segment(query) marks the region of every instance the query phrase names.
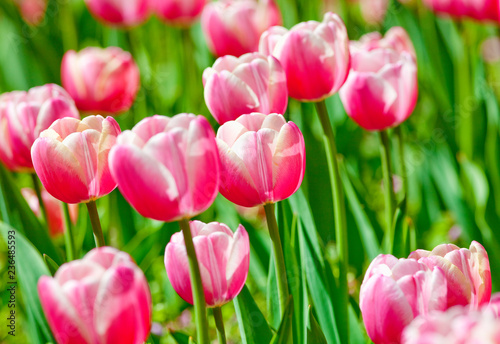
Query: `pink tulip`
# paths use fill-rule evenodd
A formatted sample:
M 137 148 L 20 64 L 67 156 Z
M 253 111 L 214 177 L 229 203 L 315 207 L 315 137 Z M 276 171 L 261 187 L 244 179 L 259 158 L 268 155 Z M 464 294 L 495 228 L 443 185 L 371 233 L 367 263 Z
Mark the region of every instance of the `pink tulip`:
M 100 247 L 92 250 L 82 259 L 63 264 L 56 273 L 54 277 L 42 276 L 38 283 L 38 292 L 43 310 L 58 344 L 143 344 L 150 332 L 152 310 L 151 297 L 147 281 L 143 273 L 128 254 L 109 247 Z
M 17 171 L 33 171 L 33 164 L 30 151 L 33 143 L 38 137 L 41 132 L 49 127 L 55 120 L 66 117 L 79 118 L 79 113 L 75 106 L 74 102 L 64 89 L 59 86 L 52 84 L 35 87 L 26 92 L 18 91 L 7 93 L 0 96 L 0 159 L 10 170 Z
M 162 19 L 171 24 L 182 26 L 189 26 L 199 17 L 206 3 L 206 0 L 152 0 L 155 13 Z
M 17 3 L 24 21 L 31 25 L 37 26 L 43 21 L 47 7 L 47 0 L 18 0 Z
M 62 85 L 75 100 L 77 106 L 81 111 L 112 115 L 129 110 L 134 101 L 140 86 L 140 79 L 139 70 L 130 53 L 124 51 L 117 47 L 100 48 L 94 47 L 89 47 L 77 52 L 71 50 L 65 53 L 62 63 L 61 70 Z
M 393 27 L 386 32 L 385 36 L 383 36 L 378 32 L 371 32 L 361 37 L 359 41 L 352 41 L 350 44 L 352 54 L 361 50 L 366 51 L 370 51 L 378 49 L 388 49 L 393 50 L 400 54 L 407 52 L 416 60 L 417 56 L 411 39 L 403 27 Z
M 121 192 L 128 202 L 143 216 L 162 221 L 174 221 L 195 216 L 206 210 L 213 202 L 218 192 L 219 184 L 219 159 L 213 130 L 205 117 L 188 114 L 180 114 L 171 118 L 158 115 L 144 119 L 130 131 L 125 131 L 119 136 L 117 144 L 110 153 L 110 168 Z
M 499 0 L 484 0 L 480 1 L 474 0 L 424 0 L 423 2 L 432 10 L 440 14 L 448 15 L 459 18 L 470 17 L 480 21 L 496 21 L 500 20 L 499 13 Z
M 95 18 L 107 25 L 123 27 L 129 27 L 138 25 L 144 22 L 149 16 L 149 0 L 84 0 L 89 10 Z
M 280 12 L 275 0 L 220 0 L 220 1 L 209 3 L 202 12 L 201 22 L 202 28 L 210 50 L 217 56 L 231 55 L 240 56 L 246 53 L 258 51 L 259 45 L 259 39 L 262 33 L 270 27 L 276 25 L 281 25 L 282 21 Z
M 447 294 L 446 279 L 444 273 L 437 267 L 431 269 L 413 259 L 398 259 L 391 255 L 379 255 L 371 263 L 365 275 L 360 291 L 360 307 L 367 332 L 372 341 L 376 344 L 385 344 L 400 343 L 403 330 L 417 315 L 424 315 L 433 310 L 446 310 Z
M 278 114 L 265 115 L 257 113 L 244 115 L 233 121 L 227 122 L 220 127 L 217 134 L 217 145 L 221 161 L 220 193 L 230 201 L 241 206 L 250 207 L 267 203 L 273 203 L 287 198 L 297 191 L 303 180 L 305 168 L 305 146 L 302 134 L 297 126 L 292 122 L 287 123 L 283 116 Z
M 108 194 L 116 188 L 116 184 L 111 175 L 108 165 L 108 155 L 111 148 L 115 143 L 120 130 L 116 121 L 111 117 L 104 118 L 100 116 L 89 116 L 81 121 L 71 118 L 64 118 L 53 123 L 50 128 L 42 132 L 32 147 L 32 157 L 35 170 L 46 190 L 54 197 L 65 203 L 74 203 L 89 202 Z
M 380 24 L 383 22 L 388 9 L 389 4 L 389 0 L 360 0 L 361 12 L 364 19 L 368 24 Z
M 302 101 L 320 101 L 336 93 L 344 83 L 347 77 L 350 62 L 349 53 L 349 42 L 346 28 L 341 18 L 330 12 L 325 14 L 323 22 L 310 21 L 297 24 L 289 31 L 282 27 L 272 27 L 261 36 L 259 50 L 266 55 L 272 55 L 280 61 L 286 73 L 289 96 Z
M 205 88 L 205 101 L 210 111 L 218 123 L 222 124 L 228 121 L 237 119 L 240 115 L 258 112 L 265 114 L 276 113 L 285 113 L 288 101 L 288 95 L 285 74 L 281 65 L 274 57 L 265 57 L 258 53 L 250 53 L 237 58 L 233 56 L 225 56 L 218 59 L 212 68 L 207 68 L 202 75 Z
M 448 307 L 456 305 L 470 305 L 471 309 L 476 309 L 480 306 L 489 302 L 491 295 L 491 275 L 489 261 L 487 253 L 481 244 L 473 241 L 469 249 L 459 248 L 452 244 L 447 244 L 439 245 L 431 251 L 419 250 L 412 253 L 409 258 L 417 259 L 422 263 L 430 267 L 439 267 L 444 273 L 447 279 L 448 291 Z
M 207 307 L 218 307 L 230 301 L 238 295 L 245 283 L 249 268 L 249 237 L 244 227 L 240 225 L 234 234 L 227 225 L 221 223 L 213 222 L 206 224 L 199 221 L 191 221 L 190 226 L 197 258 L 200 266 L 200 270 Z M 182 233 L 178 232 L 174 234 L 166 247 L 165 256 L 165 265 L 168 277 L 174 289 L 186 302 L 193 304 L 193 300 L 187 254 Z
M 41 192 L 42 198 L 48 217 L 47 221 L 49 229 L 49 233 L 51 237 L 56 237 L 63 234 L 65 230 L 64 214 L 61 202 L 52 196 L 44 189 Z M 35 190 L 28 188 L 24 188 L 20 191 L 31 209 L 37 217 L 41 217 L 41 213 L 40 204 Z M 74 204 L 69 205 L 70 217 L 73 224 L 76 223 L 78 216 L 78 206 Z
M 380 38 L 377 42 L 376 36 L 370 35 L 369 37 L 351 45 L 351 54 L 352 60 L 351 71 L 346 82 L 340 91 L 340 96 L 348 115 L 359 125 L 367 130 L 382 130 L 399 125 L 410 116 L 416 105 L 418 89 L 417 78 L 417 67 L 410 44 L 401 36 L 389 36 L 385 42 Z

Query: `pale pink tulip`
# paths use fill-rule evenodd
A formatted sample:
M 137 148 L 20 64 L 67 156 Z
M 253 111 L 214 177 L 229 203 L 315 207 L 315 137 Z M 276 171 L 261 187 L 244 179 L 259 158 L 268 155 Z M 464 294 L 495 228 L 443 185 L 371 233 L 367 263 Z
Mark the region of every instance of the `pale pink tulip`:
M 110 153 L 110 168 L 121 192 L 128 202 L 143 216 L 162 221 L 174 221 L 184 218 L 190 218 L 201 213 L 211 205 L 217 195 L 219 187 L 219 160 L 213 129 L 204 117 L 191 114 L 180 114 L 171 118 L 158 115 L 144 119 L 131 130 L 123 132 L 118 138 L 117 144 Z
M 63 213 L 62 203 L 51 195 L 44 189 L 41 192 L 42 199 L 47 213 L 47 221 L 50 237 L 57 237 L 65 232 L 64 211 Z M 37 217 L 42 217 L 39 200 L 35 191 L 30 188 L 22 188 L 21 192 L 31 209 Z M 73 224 L 76 223 L 78 215 L 78 205 L 72 203 L 69 207 L 70 217 Z
M 107 25 L 123 27 L 129 27 L 138 25 L 142 23 L 148 18 L 150 13 L 149 4 L 149 0 L 84 0 L 89 10 L 95 18 Z
M 0 161 L 4 163 L 7 168 L 14 171 L 33 171 L 33 164 L 30 151 L 33 144 L 41 132 L 49 127 L 52 123 L 58 119 L 66 117 L 79 118 L 79 113 L 75 106 L 74 102 L 64 89 L 59 86 L 52 84 L 35 87 L 26 92 L 18 91 L 7 93 L 0 96 Z
M 417 67 L 411 46 L 402 36 L 389 36 L 387 40 L 380 42 L 382 39 L 377 40 L 377 35 L 370 34 L 367 38 L 351 45 L 351 69 L 348 79 L 340 91 L 340 96 L 347 114 L 359 125 L 367 130 L 382 130 L 399 125 L 409 117 L 415 108 L 418 90 L 417 75 Z
M 423 2 L 432 10 L 440 14 L 448 15 L 459 18 L 468 17 L 481 21 L 494 21 L 498 22 L 500 20 L 499 13 L 499 0 L 452 0 L 424 0 Z
M 349 41 L 346 28 L 341 18 L 337 15 L 330 12 L 325 14 L 322 22 L 310 21 L 297 24 L 289 31 L 282 27 L 272 27 L 263 34 L 260 40 L 259 50 L 262 54 L 274 56 L 280 61 L 286 73 L 289 96 L 302 101 L 320 101 L 336 93 L 344 83 L 347 77 L 350 62 L 349 53 Z
M 452 244 L 447 244 L 439 245 L 431 251 L 422 250 L 418 250 L 412 253 L 409 258 L 417 259 L 431 268 L 438 267 L 443 271 L 447 279 L 448 291 L 448 307 L 456 305 L 470 305 L 471 309 L 476 309 L 483 304 L 487 304 L 490 300 L 492 287 L 491 284 L 491 275 L 489 261 L 487 253 L 482 245 L 473 241 L 468 249 L 458 247 Z
M 389 4 L 389 0 L 360 0 L 361 12 L 364 19 L 368 24 L 380 24 L 384 21 L 388 8 Z
M 220 0 L 220 1 L 209 3 L 202 12 L 201 23 L 204 35 L 210 50 L 217 56 L 231 55 L 240 56 L 246 53 L 258 51 L 259 45 L 259 39 L 262 33 L 270 27 L 276 25 L 282 25 L 281 14 L 275 0 Z
M 94 47 L 88 47 L 78 52 L 71 50 L 65 53 L 62 62 L 61 71 L 62 85 L 74 99 L 78 108 L 82 111 L 99 114 L 115 114 L 126 111 L 132 106 L 140 86 L 140 79 L 139 70 L 130 53 L 124 51 L 117 47 L 100 48 Z
M 54 277 L 42 276 L 38 282 L 38 292 L 44 313 L 58 344 L 142 344 L 146 339 L 150 331 L 152 307 L 151 297 L 147 281 L 143 273 L 128 254 L 111 247 L 100 247 L 92 250 L 82 259 L 63 264 L 56 273 Z
M 359 41 L 353 41 L 350 44 L 352 54 L 360 50 L 365 51 L 370 51 L 378 49 L 390 49 L 395 51 L 400 54 L 407 51 L 416 61 L 416 52 L 410 37 L 404 28 L 396 26 L 388 30 L 384 37 L 378 32 L 371 32 L 361 37 Z
M 360 308 L 368 335 L 375 344 L 385 344 L 400 343 L 403 330 L 417 315 L 424 315 L 433 310 L 445 310 L 447 305 L 447 291 L 445 274 L 437 267 L 430 269 L 424 264 L 412 259 L 398 259 L 391 255 L 379 255 L 371 263 L 365 275 L 360 291 Z
M 104 118 L 100 116 L 90 116 L 80 121 L 73 118 L 64 118 L 53 123 L 50 128 L 42 132 L 33 145 L 32 150 L 33 163 L 36 172 L 46 190 L 54 197 L 66 203 L 74 203 L 89 202 L 108 194 L 116 188 L 116 183 L 113 179 L 108 167 L 108 155 L 111 148 L 115 143 L 120 130 L 116 121 L 111 117 Z
M 189 26 L 199 17 L 207 1 L 205 0 L 153 0 L 153 8 L 155 12 L 160 18 L 168 23 L 181 26 Z
M 230 301 L 238 295 L 245 283 L 249 268 L 249 237 L 244 227 L 240 225 L 234 234 L 227 225 L 221 223 L 213 222 L 206 224 L 199 221 L 191 221 L 190 226 L 194 245 L 200 268 L 200 272 L 206 301 L 208 307 L 218 307 Z M 168 277 L 174 289 L 186 302 L 193 304 L 193 300 L 187 253 L 182 233 L 178 232 L 173 235 L 165 250 L 165 264 Z
M 303 137 L 299 128 L 292 122 L 287 123 L 283 116 L 279 114 L 266 115 L 258 113 L 240 116 L 237 120 L 227 122 L 219 128 L 217 135 L 217 145 L 221 161 L 220 193 L 229 200 L 238 205 L 248 207 L 269 203 L 273 203 L 287 198 L 297 191 L 303 180 L 305 168 L 305 146 Z
M 29 24 L 34 26 L 38 25 L 43 21 L 45 14 L 47 8 L 48 0 L 17 0 L 16 2 L 20 10 L 22 16 L 24 20 Z
M 281 65 L 273 56 L 266 57 L 258 53 L 250 53 L 237 58 L 233 56 L 225 56 L 217 59 L 213 67 L 205 70 L 203 74 L 203 81 L 205 88 L 205 101 L 210 111 L 220 125 L 228 121 L 237 119 L 240 115 L 258 112 L 265 114 L 276 113 L 284 113 L 288 103 L 288 95 L 285 74 Z

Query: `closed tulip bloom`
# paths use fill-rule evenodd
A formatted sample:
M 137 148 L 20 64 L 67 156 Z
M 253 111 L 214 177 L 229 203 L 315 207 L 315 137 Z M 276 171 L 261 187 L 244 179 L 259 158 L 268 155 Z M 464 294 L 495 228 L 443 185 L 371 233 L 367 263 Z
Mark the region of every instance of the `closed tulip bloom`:
M 52 196 L 44 189 L 41 192 L 42 199 L 47 213 L 47 222 L 50 236 L 55 238 L 64 233 L 65 229 L 63 206 L 61 202 Z M 31 209 L 37 217 L 42 217 L 39 201 L 35 190 L 28 188 L 22 188 L 21 192 Z M 76 223 L 78 215 L 78 205 L 72 203 L 69 207 L 70 217 L 73 224 Z
M 78 108 L 82 111 L 93 113 L 108 114 L 112 115 L 126 111 L 132 106 L 140 86 L 140 79 L 139 70 L 131 54 L 117 47 L 100 48 L 96 47 L 88 47 L 77 53 L 71 50 L 65 53 L 62 62 L 61 71 L 62 85 L 74 99 Z
M 258 113 L 240 116 L 236 121 L 227 122 L 219 128 L 216 139 L 221 161 L 220 193 L 226 198 L 237 205 L 248 207 L 269 203 L 274 203 L 287 198 L 297 191 L 303 180 L 305 169 L 305 146 L 303 136 L 298 127 L 292 122 L 287 123 L 283 116 L 279 114 L 266 115 Z
M 206 224 L 199 221 L 190 221 L 190 227 L 197 258 L 199 263 L 202 282 L 207 307 L 219 307 L 235 298 L 240 292 L 245 283 L 249 268 L 249 238 L 245 229 L 241 224 L 234 234 L 228 226 L 222 223 L 213 222 Z M 186 249 L 182 233 L 178 232 L 173 235 L 166 248 L 165 255 L 165 264 L 168 277 L 174 289 L 186 302 L 193 304 L 192 288 L 190 279 Z
M 117 144 L 112 150 L 110 156 L 110 168 L 121 192 L 128 202 L 143 216 L 162 221 L 173 221 L 190 218 L 203 212 L 212 204 L 218 192 L 219 184 L 219 159 L 213 129 L 204 117 L 191 114 L 180 114 L 171 118 L 157 115 L 140 121 L 131 131 L 125 131 L 119 136 Z
M 351 71 L 346 82 L 340 91 L 341 100 L 348 115 L 359 125 L 365 129 L 378 131 L 397 126 L 406 120 L 412 113 L 416 105 L 418 90 L 416 61 L 409 48 L 405 48 L 404 43 L 395 49 L 386 44 L 377 45 L 370 42 L 366 44 L 351 44 Z
M 361 11 L 362 15 L 365 21 L 369 24 L 379 24 L 383 22 L 388 9 L 389 4 L 389 0 L 360 0 Z
M 398 259 L 391 255 L 379 255 L 371 263 L 365 275 L 360 291 L 360 307 L 367 332 L 372 341 L 376 344 L 385 344 L 400 343 L 403 330 L 417 315 L 424 315 L 433 310 L 445 310 L 447 303 L 447 291 L 445 274 L 437 267 L 431 269 L 413 259 Z
M 486 304 L 490 301 L 492 287 L 490 267 L 488 256 L 486 251 L 482 245 L 473 241 L 468 249 L 458 247 L 452 244 L 447 244 L 439 245 L 431 251 L 422 250 L 418 250 L 412 253 L 409 258 L 419 259 L 419 261 L 431 267 L 439 267 L 444 273 L 447 279 L 448 291 L 448 307 L 456 305 L 470 305 L 471 309 L 476 309 L 480 306 Z
M 152 0 L 155 13 L 163 20 L 174 25 L 185 26 L 191 25 L 200 15 L 206 3 L 206 0 Z
M 209 3 L 202 12 L 201 23 L 204 35 L 210 50 L 214 55 L 219 56 L 229 55 L 240 56 L 246 53 L 259 51 L 259 39 L 262 33 L 270 27 L 277 25 L 281 25 L 282 21 L 280 12 L 275 0 L 220 0 L 220 1 Z
M 128 254 L 109 247 L 100 247 L 92 250 L 82 259 L 72 261 L 61 266 L 53 278 L 48 276 L 42 276 L 38 282 L 38 292 L 43 310 L 52 331 L 58 344 L 143 344 L 150 332 L 152 307 L 150 291 L 144 274 Z
M 424 0 L 423 2 L 432 10 L 440 14 L 448 15 L 459 18 L 468 17 L 481 21 L 497 21 L 500 19 L 499 14 L 499 2 L 496 0 L 485 0 L 481 1 L 473 0 L 456 0 L 452 1 L 448 0 Z
M 38 25 L 43 21 L 47 7 L 47 0 L 18 0 L 17 5 L 21 13 L 22 18 L 29 24 L 34 26 Z
M 89 10 L 95 18 L 107 25 L 123 27 L 129 27 L 138 25 L 145 21 L 149 16 L 149 0 L 84 0 Z
M 217 59 L 213 67 L 206 69 L 203 74 L 203 81 L 205 88 L 205 101 L 210 111 L 220 125 L 228 121 L 237 119 L 240 115 L 258 112 L 265 114 L 276 113 L 284 113 L 288 103 L 288 95 L 285 74 L 281 65 L 274 57 L 266 57 L 258 53 L 250 53 L 237 58 L 233 56 L 225 56 Z
M 6 93 L 0 96 L 0 161 L 4 163 L 7 168 L 14 171 L 20 171 L 33 172 L 33 164 L 30 151 L 33 144 L 41 132 L 49 127 L 52 123 L 58 119 L 66 117 L 79 118 L 79 114 L 72 99 L 62 87 L 52 84 L 48 84 L 43 86 L 34 87 L 27 92 L 21 91 Z
M 115 143 L 120 130 L 116 121 L 111 117 L 104 118 L 100 116 L 89 116 L 82 120 L 66 118 L 54 122 L 49 129 L 43 131 L 33 145 L 32 150 L 33 163 L 36 172 L 46 190 L 54 197 L 65 203 L 77 203 L 93 201 L 108 194 L 116 188 L 116 184 L 111 175 L 108 165 L 108 155 L 111 148 Z

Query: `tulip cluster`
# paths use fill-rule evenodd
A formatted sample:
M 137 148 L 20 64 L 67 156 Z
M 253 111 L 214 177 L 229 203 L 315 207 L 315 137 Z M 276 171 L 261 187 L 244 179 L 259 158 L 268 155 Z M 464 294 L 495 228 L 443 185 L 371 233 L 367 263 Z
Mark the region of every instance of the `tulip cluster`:
M 480 21 L 494 21 L 498 22 L 500 19 L 500 15 L 499 11 L 500 9 L 498 0 L 486 0 L 482 1 L 466 0 L 458 0 L 454 1 L 444 0 L 424 0 L 423 2 L 432 10 L 440 14 L 450 15 L 454 17 L 461 18 L 466 17 L 473 18 Z

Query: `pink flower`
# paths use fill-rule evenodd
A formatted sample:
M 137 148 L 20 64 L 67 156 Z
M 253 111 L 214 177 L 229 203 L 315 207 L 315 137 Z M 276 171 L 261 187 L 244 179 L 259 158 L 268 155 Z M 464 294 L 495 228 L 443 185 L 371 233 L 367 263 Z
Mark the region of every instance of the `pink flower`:
M 383 22 L 389 5 L 389 0 L 360 0 L 361 10 L 362 15 L 365 21 L 370 24 L 379 24 Z
M 389 36 L 384 40 L 379 36 L 371 34 L 366 38 L 351 45 L 351 54 L 352 60 L 351 71 L 346 82 L 340 91 L 340 96 L 348 115 L 360 126 L 367 130 L 382 130 L 399 125 L 409 117 L 415 108 L 418 90 L 417 77 L 417 67 L 412 46 L 402 35 L 395 35 Z
M 30 151 L 33 144 L 41 132 L 49 127 L 52 123 L 58 119 L 66 117 L 79 118 L 79 113 L 75 106 L 74 102 L 64 89 L 59 86 L 52 84 L 48 84 L 43 86 L 34 87 L 27 92 L 21 91 L 6 93 L 0 96 L 0 159 L 10 170 L 17 171 L 33 171 L 33 164 Z
M 284 113 L 288 103 L 288 95 L 285 74 L 281 65 L 274 57 L 265 57 L 258 53 L 249 53 L 237 58 L 233 56 L 225 56 L 218 59 L 212 68 L 207 68 L 202 75 L 205 88 L 205 101 L 210 111 L 218 123 L 222 124 L 228 121 L 237 119 L 240 115 L 258 112 L 265 114 L 276 113 Z
M 259 39 L 262 33 L 270 27 L 276 25 L 281 25 L 281 15 L 278 7 L 274 0 L 220 0 L 220 1 L 209 3 L 202 12 L 201 23 L 205 38 L 210 50 L 217 56 L 231 55 L 240 56 L 246 53 L 258 51 L 259 43 Z
M 221 161 L 220 193 L 230 201 L 241 206 L 250 207 L 267 203 L 273 203 L 287 198 L 297 191 L 303 180 L 305 168 L 305 146 L 302 134 L 297 126 L 292 122 L 287 123 L 283 116 L 278 114 L 265 115 L 258 113 L 240 116 L 237 120 L 227 122 L 220 127 L 217 134 L 217 145 Z
M 244 227 L 240 225 L 234 234 L 227 225 L 221 223 L 213 222 L 206 224 L 199 221 L 191 221 L 190 226 L 197 258 L 200 266 L 200 271 L 207 307 L 218 307 L 228 302 L 238 295 L 245 283 L 249 268 L 249 237 Z M 188 259 L 182 233 L 178 232 L 174 234 L 166 247 L 165 256 L 165 265 L 168 277 L 174 289 L 186 302 L 193 304 L 193 299 L 188 264 Z
M 112 150 L 110 156 L 110 168 L 121 192 L 128 202 L 143 216 L 162 221 L 174 221 L 184 218 L 190 218 L 203 212 L 212 204 L 218 192 L 219 184 L 219 159 L 213 129 L 204 117 L 191 114 L 180 114 L 171 118 L 158 115 L 144 119 L 131 130 L 123 132 L 118 138 L 118 143 Z
M 266 55 L 272 55 L 280 61 L 286 73 L 289 96 L 304 101 L 320 101 L 336 93 L 345 82 L 349 69 L 349 42 L 345 25 L 338 15 L 329 12 L 325 14 L 323 22 L 310 21 L 297 24 L 289 31 L 282 27 L 272 27 L 263 34 L 260 40 L 259 51 Z
M 169 23 L 182 26 L 189 26 L 199 17 L 206 3 L 206 0 L 152 0 L 155 13 L 162 19 Z
M 66 203 L 75 203 L 88 202 L 109 194 L 116 186 L 108 167 L 108 155 L 111 148 L 115 143 L 120 130 L 116 121 L 111 117 L 104 118 L 100 116 L 89 116 L 81 121 L 73 118 L 64 118 L 53 123 L 50 128 L 42 132 L 32 147 L 32 157 L 35 170 L 46 190 L 54 197 Z
M 487 253 L 481 244 L 473 241 L 468 249 L 458 247 L 452 244 L 447 244 L 439 245 L 431 251 L 422 250 L 418 250 L 412 253 L 409 258 L 417 259 L 431 268 L 438 267 L 443 271 L 447 279 L 448 291 L 448 307 L 456 305 L 470 305 L 471 309 L 476 309 L 480 306 L 489 302 L 491 295 L 491 275 L 489 261 Z
M 481 1 L 473 0 L 424 0 L 423 2 L 432 10 L 440 14 L 448 15 L 459 18 L 466 17 L 470 17 L 480 21 L 496 21 L 500 20 L 499 13 L 499 4 L 498 0 L 485 0 Z
M 146 339 L 150 331 L 152 307 L 150 291 L 144 274 L 128 254 L 109 247 L 94 248 L 82 259 L 73 261 L 62 265 L 57 272 L 54 277 L 42 276 L 38 282 L 38 292 L 43 310 L 58 344 L 112 344 L 116 343 L 125 344 L 142 344 Z
M 130 53 L 124 51 L 117 47 L 100 48 L 94 47 L 88 47 L 77 53 L 71 50 L 65 53 L 62 62 L 61 71 L 62 85 L 75 100 L 77 106 L 81 111 L 112 115 L 129 110 L 134 101 L 140 86 L 140 79 L 139 70 Z
M 149 0 L 118 0 L 120 1 L 112 0 L 85 0 L 86 5 L 94 17 L 105 24 L 113 26 L 126 27 L 135 26 L 144 22 L 149 16 Z
M 367 332 L 372 341 L 376 344 L 385 344 L 400 343 L 403 330 L 416 317 L 420 314 L 424 315 L 433 310 L 446 310 L 446 278 L 441 270 L 436 267 L 431 269 L 413 259 L 398 259 L 391 255 L 379 255 L 371 263 L 365 275 L 360 291 L 360 307 Z
M 17 3 L 23 18 L 27 23 L 34 26 L 38 25 L 43 21 L 47 7 L 47 0 L 18 0 Z
M 47 220 L 50 236 L 55 238 L 65 232 L 64 214 L 61 202 L 52 196 L 44 189 L 41 192 L 42 198 L 47 214 L 48 219 Z M 40 204 L 35 190 L 28 188 L 22 188 L 21 192 L 31 209 L 38 218 L 41 214 Z M 72 204 L 69 207 L 71 222 L 75 224 L 78 217 L 78 205 Z

